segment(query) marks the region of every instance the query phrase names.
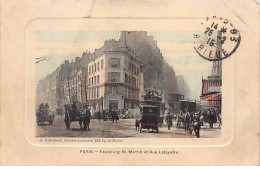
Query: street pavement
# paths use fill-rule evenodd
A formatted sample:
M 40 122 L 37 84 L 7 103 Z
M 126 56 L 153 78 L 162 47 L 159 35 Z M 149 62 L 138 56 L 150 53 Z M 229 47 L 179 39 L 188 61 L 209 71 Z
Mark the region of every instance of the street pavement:
M 177 128 L 174 120 L 173 125 L 169 131 L 165 123 L 159 128 L 159 133 L 153 132 L 151 130 L 143 129 L 142 133 L 136 130 L 135 125 L 135 119 L 121 119 L 116 123 L 112 123 L 112 121 L 107 121 L 92 119 L 90 123 L 90 131 L 81 130 L 78 122 L 72 122 L 71 125 L 70 130 L 66 129 L 64 121 L 64 117 L 55 117 L 54 124 L 52 125 L 47 124 L 41 125 L 36 125 L 36 136 L 41 137 L 89 137 L 112 138 L 169 138 L 195 138 L 195 132 L 191 136 L 188 131 L 184 131 L 184 128 Z M 218 128 L 218 124 L 215 124 L 213 129 L 209 128 L 208 124 L 205 124 L 200 131 L 202 138 L 215 138 L 220 137 L 221 130 Z

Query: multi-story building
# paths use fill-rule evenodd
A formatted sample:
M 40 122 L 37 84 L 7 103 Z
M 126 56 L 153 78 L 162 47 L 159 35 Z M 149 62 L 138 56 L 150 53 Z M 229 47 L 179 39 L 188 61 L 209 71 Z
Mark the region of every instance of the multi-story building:
M 169 98 L 169 94 L 178 93 L 177 81 L 174 70 L 164 59 L 156 41 L 153 36 L 149 36 L 146 31 L 121 31 L 120 41 L 124 42 L 126 46 L 136 54 L 137 54 L 140 61 L 143 66 L 143 68 L 144 90 L 155 89 L 163 94 L 163 103 L 166 103 Z
M 128 108 L 134 108 L 139 106 L 140 100 L 140 85 L 142 80 L 141 72 L 142 68 L 140 62 L 134 54 L 126 48 L 125 44 L 120 41 L 110 40 L 111 41 L 106 41 L 103 47 L 95 51 L 94 56 L 88 64 L 88 95 L 88 103 L 96 109 L 102 109 L 109 110 L 113 108 L 120 110 Z

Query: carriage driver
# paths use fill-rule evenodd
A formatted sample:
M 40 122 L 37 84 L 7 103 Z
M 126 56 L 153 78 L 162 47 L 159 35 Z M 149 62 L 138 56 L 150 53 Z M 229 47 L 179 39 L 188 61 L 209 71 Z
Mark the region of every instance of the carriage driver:
M 73 102 L 72 105 L 71 105 L 74 116 L 76 117 L 80 115 L 80 113 L 77 108 L 76 106 L 76 102 Z
M 91 117 L 91 113 L 87 105 L 85 105 L 84 108 L 84 114 L 88 116 L 86 117 Z

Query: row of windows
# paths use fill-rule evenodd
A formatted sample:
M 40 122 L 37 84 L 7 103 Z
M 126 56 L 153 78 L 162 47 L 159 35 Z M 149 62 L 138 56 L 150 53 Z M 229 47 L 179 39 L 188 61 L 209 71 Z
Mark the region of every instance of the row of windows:
M 120 59 L 118 58 L 111 58 L 110 60 L 109 58 L 109 62 L 110 68 L 120 68 Z
M 89 97 L 87 98 L 92 99 L 99 98 L 100 96 L 100 88 L 92 88 L 94 89 L 90 89 L 89 92 Z
M 108 75 L 108 82 L 120 82 L 120 72 L 109 72 Z M 133 76 L 126 74 L 125 75 L 125 83 L 126 83 L 130 84 L 134 86 L 138 86 L 139 82 L 138 79 L 137 79 Z
M 120 82 L 120 72 L 109 72 L 108 75 L 108 82 Z
M 98 75 L 96 76 L 95 76 L 91 78 L 89 78 L 89 86 L 99 84 L 100 82 L 100 76 Z
M 101 65 L 100 62 L 93 64 L 95 65 L 89 66 L 89 74 L 99 71 L 101 68 L 101 71 L 104 67 L 104 60 L 101 60 Z
M 130 85 L 138 86 L 138 79 L 137 79 L 134 77 L 130 75 L 126 74 L 125 75 L 125 83 L 132 84 Z
M 126 98 L 138 100 L 138 98 L 139 92 L 136 90 L 130 88 L 126 88 L 125 95 Z
M 130 71 L 135 74 L 138 75 L 139 75 L 140 71 L 139 73 L 139 67 L 138 67 L 134 64 L 130 62 L 128 62 L 128 71 Z

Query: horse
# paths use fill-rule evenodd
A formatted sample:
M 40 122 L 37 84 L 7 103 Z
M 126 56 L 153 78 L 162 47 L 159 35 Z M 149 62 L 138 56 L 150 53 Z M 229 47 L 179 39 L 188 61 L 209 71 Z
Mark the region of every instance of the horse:
M 79 124 L 81 129 L 83 129 L 82 124 L 83 121 L 84 129 L 84 130 L 88 130 L 89 131 L 90 130 L 89 126 L 91 117 L 91 114 L 89 110 L 87 109 L 85 112 L 84 110 L 80 117 Z
M 188 130 L 189 130 L 191 119 L 191 115 L 189 113 L 185 113 L 184 116 L 184 125 L 185 131 Z
M 179 128 L 181 124 L 181 123 L 185 124 L 184 121 L 184 115 L 177 115 L 177 127 Z

